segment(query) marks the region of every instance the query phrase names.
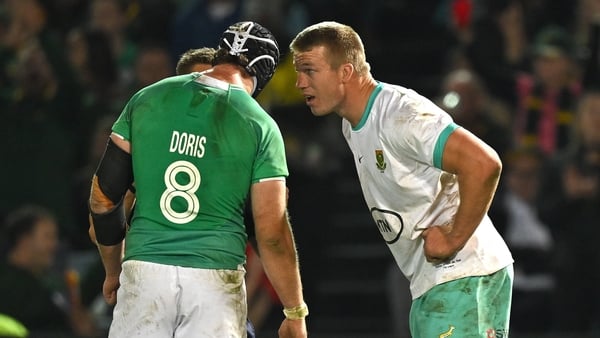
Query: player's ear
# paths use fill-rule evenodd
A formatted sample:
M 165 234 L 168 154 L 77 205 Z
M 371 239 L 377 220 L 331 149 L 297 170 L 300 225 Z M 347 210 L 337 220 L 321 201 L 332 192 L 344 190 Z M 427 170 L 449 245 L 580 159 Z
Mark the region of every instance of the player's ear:
M 349 81 L 353 74 L 355 69 L 354 70 L 354 66 L 350 63 L 346 63 L 341 66 L 342 83 L 343 82 L 345 83 Z

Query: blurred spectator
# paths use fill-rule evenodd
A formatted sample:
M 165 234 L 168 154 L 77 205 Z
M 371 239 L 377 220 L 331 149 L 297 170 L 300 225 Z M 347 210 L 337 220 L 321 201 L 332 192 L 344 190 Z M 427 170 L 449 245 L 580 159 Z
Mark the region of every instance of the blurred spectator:
M 556 293 L 553 298 L 556 302 L 554 309 L 556 313 L 552 322 L 560 332 L 571 331 L 587 331 L 600 328 L 600 309 L 597 305 L 600 301 L 600 269 L 600 252 L 597 248 L 597 239 L 600 235 L 599 223 L 600 211 L 600 91 L 589 89 L 580 100 L 574 125 L 575 133 L 568 147 L 553 157 L 551 162 L 544 170 L 544 178 L 541 188 L 539 208 L 541 220 L 550 226 L 555 243 L 552 259 L 557 283 Z
M 539 197 L 539 178 L 544 161 L 543 155 L 536 148 L 516 148 L 510 150 L 505 158 L 502 205 L 503 210 L 506 214 L 506 224 L 500 226 L 505 229 L 502 234 L 510 248 L 515 260 L 514 271 L 514 286 L 511 319 L 511 331 L 515 333 L 548 333 L 550 328 L 548 321 L 552 314 L 552 305 L 551 301 L 555 284 L 551 268 L 551 262 L 547 259 L 552 253 L 554 249 L 554 244 L 549 227 L 539 219 L 536 202 Z
M 280 46 L 287 46 L 293 37 L 301 30 L 309 24 L 309 11 L 307 2 L 299 0 L 248 0 L 243 1 L 242 14 L 244 20 L 251 20 L 272 28 L 273 35 L 277 36 Z M 288 53 L 284 48 L 280 48 L 283 57 Z M 340 8 L 336 7 L 338 13 Z M 269 8 L 268 12 L 264 8 Z
M 79 115 L 77 119 L 80 123 L 76 129 L 75 136 L 77 141 L 77 167 L 87 160 L 87 153 L 89 149 L 89 135 L 93 133 L 93 127 L 101 117 L 108 113 L 115 114 L 121 110 L 124 103 L 120 101 L 120 96 L 118 90 L 118 70 L 107 35 L 102 31 L 95 29 L 79 27 L 71 30 L 67 36 L 67 52 L 70 64 L 74 71 L 78 83 L 81 100 L 81 107 L 78 113 Z
M 50 272 L 57 254 L 58 242 L 58 227 L 55 219 L 51 212 L 38 206 L 23 206 L 10 213 L 5 222 L 3 232 L 6 238 L 7 248 L 6 259 L 0 264 L 0 291 L 3 295 L 0 304 L 0 313 L 11 316 L 20 322 L 30 331 L 32 336 L 41 336 L 55 334 L 86 336 L 95 335 L 95 329 L 91 320 L 86 311 L 82 306 L 75 290 L 70 293 L 62 293 L 49 285 Z M 68 283 L 74 285 L 78 282 L 71 278 L 59 284 L 64 285 Z M 73 296 L 66 299 L 65 295 Z M 57 277 L 62 280 L 62 274 Z
M 47 24 L 47 3 L 39 0 L 9 0 L 4 3 L 7 14 L 8 23 L 4 34 L 2 43 L 3 47 L 10 49 L 17 52 L 33 40 L 39 39 L 41 34 L 47 32 L 46 28 Z
M 78 82 L 84 88 L 83 99 L 84 109 L 105 111 L 107 107 L 116 108 L 116 104 L 114 96 L 115 87 L 118 81 L 118 70 L 108 37 L 105 32 L 97 29 L 77 27 L 71 30 L 66 38 L 68 55 L 69 61 L 75 72 Z
M 364 1 L 342 0 L 302 0 L 303 5 L 308 9 L 310 23 L 329 20 L 338 21 L 342 21 L 360 31 L 364 29 L 364 25 L 372 21 L 365 16 L 370 10 L 381 5 L 393 4 L 406 5 L 409 1 L 390 1 L 384 0 Z M 412 1 L 414 4 L 418 1 Z M 425 3 L 421 2 L 426 7 Z
M 567 30 L 571 30 L 576 17 L 577 6 L 579 1 L 567 0 L 520 0 L 524 9 L 524 18 L 526 18 L 526 28 L 529 36 L 532 37 L 545 27 L 552 25 L 555 25 Z M 489 3 L 498 2 L 499 0 L 487 0 Z
M 46 14 L 47 25 L 55 31 L 62 37 L 72 28 L 84 24 L 87 19 L 85 15 L 81 15 L 81 13 L 85 13 L 89 5 L 89 1 L 73 0 L 36 0 L 44 6 Z
M 176 61 L 186 50 L 200 46 L 211 47 L 217 47 L 219 42 L 218 40 L 222 33 L 230 25 L 242 19 L 242 4 L 241 0 L 190 0 L 179 2 L 173 18 L 170 37 L 171 47 L 171 58 Z
M 481 7 L 485 6 L 485 3 L 480 1 L 464 0 L 443 0 L 439 2 L 434 14 L 434 20 L 438 26 L 439 25 L 449 30 L 460 45 L 461 44 L 468 44 L 473 38 L 474 31 L 473 26 L 482 14 L 484 12 Z
M 261 23 L 263 25 L 270 28 L 274 35 L 278 37 L 278 40 L 281 45 L 285 45 L 286 42 L 289 43 L 289 39 L 282 40 L 285 32 L 284 27 L 286 19 L 285 11 L 289 0 L 246 0 L 242 2 L 242 15 L 245 20 L 250 20 Z M 269 8 L 268 12 L 265 8 Z
M 442 84 L 442 97 L 440 100 L 440 106 L 450 113 L 456 123 L 470 131 L 490 145 L 502 158 L 505 154 L 511 144 L 511 133 L 509 127 L 510 119 L 508 109 L 488 94 L 486 89 L 477 75 L 471 71 L 466 69 L 459 69 L 451 72 L 444 77 Z
M 569 142 L 570 138 L 571 126 L 574 120 L 575 106 L 582 90 L 580 79 L 579 68 L 575 58 L 575 46 L 571 38 L 565 30 L 556 26 L 545 27 L 537 36 L 532 49 L 533 57 L 533 72 L 519 77 L 517 81 L 518 109 L 516 120 L 516 140 L 517 144 L 528 146 L 537 146 L 545 155 L 552 155 L 555 151 L 563 149 Z
M 75 134 L 79 101 L 64 53 L 64 45 L 60 35 L 48 25 L 48 2 L 39 0 L 10 0 L 2 3 L 2 9 L 6 10 L 5 25 L 6 30 L 0 33 L 0 59 L 3 65 L 0 101 L 2 105 L 2 123 L 0 127 L 0 135 L 5 144 L 0 149 L 0 156 L 7 160 L 2 163 L 0 187 L 9 198 L 0 207 L 0 216 L 4 216 L 11 210 L 23 203 L 35 202 L 49 206 L 55 212 L 61 226 L 61 235 L 70 233 L 72 224 L 70 219 L 71 209 L 68 201 L 65 182 L 72 171 L 74 158 Z
M 471 40 L 462 41 L 467 58 L 473 69 L 479 74 L 492 95 L 512 106 L 516 103 L 515 84 L 515 79 L 518 73 L 528 69 L 528 56 L 527 52 L 528 40 L 526 23 L 527 22 L 521 0 L 501 0 L 499 1 L 486 1 L 483 5 L 479 3 L 482 8 L 479 15 L 473 19 Z
M 180 0 L 128 0 L 127 12 L 128 24 L 128 30 L 130 38 L 135 42 L 151 40 L 167 45 L 170 43 L 170 28 L 172 27 L 175 11 L 179 3 L 184 2 Z
M 175 75 L 173 64 L 171 57 L 167 48 L 160 45 L 149 43 L 140 47 L 136 60 L 133 87 L 129 88 L 131 94 L 140 89 L 167 77 Z
M 116 114 L 107 114 L 94 123 L 94 129 L 87 137 L 89 140 L 85 142 L 88 146 L 87 159 L 85 163 L 76 170 L 73 176 L 71 202 L 73 206 L 75 227 L 76 230 L 69 239 L 69 245 L 70 249 L 76 251 L 89 250 L 93 250 L 93 258 L 97 257 L 96 247 L 89 238 L 88 230 L 89 226 L 89 218 L 88 202 L 90 194 L 89 186 L 93 175 L 104 152 L 106 145 L 106 141 L 111 132 L 111 128 L 115 118 Z M 101 290 L 95 290 L 96 293 Z
M 360 17 L 363 21 L 363 25 L 352 25 L 352 20 L 342 17 L 341 22 L 355 27 L 360 34 L 363 26 L 365 47 L 369 52 L 370 65 L 374 76 L 384 82 L 395 82 L 400 80 L 412 89 L 416 90 L 427 96 L 433 96 L 439 91 L 439 82 L 448 57 L 447 52 L 453 48 L 457 43 L 452 34 L 447 28 L 435 24 L 435 11 L 438 5 L 436 1 L 390 1 L 380 0 L 360 3 L 365 8 L 356 8 L 357 3 L 346 4 L 343 9 L 350 9 L 356 13 L 361 13 Z M 335 3 L 339 1 L 328 1 L 325 3 Z
M 27 48 L 21 51 L 15 65 L 15 71 L 11 76 L 12 89 L 10 95 L 3 104 L 0 132 L 4 145 L 0 150 L 0 157 L 9 160 L 3 161 L 0 183 L 3 193 L 10 197 L 0 207 L 0 214 L 5 213 L 23 203 L 33 202 L 46 205 L 55 211 L 61 225 L 61 235 L 68 235 L 72 231 L 71 206 L 68 201 L 70 176 L 74 167 L 74 148 L 77 141 L 73 135 L 77 125 L 76 117 L 67 118 L 78 109 L 76 103 L 70 101 L 68 88 L 63 87 L 63 83 L 50 63 L 44 50 L 37 43 L 31 43 Z
M 3 62 L 2 76 L 7 83 L 2 89 L 3 93 L 2 97 L 9 101 L 18 101 L 23 98 L 22 91 L 19 87 L 26 84 L 18 82 L 22 80 L 35 80 L 39 76 L 43 80 L 41 84 L 28 84 L 28 89 L 34 86 L 41 87 L 47 100 L 61 95 L 59 90 L 70 91 L 74 86 L 64 52 L 64 43 L 61 36 L 48 25 L 48 2 L 39 0 L 10 0 L 5 2 L 3 8 L 6 12 L 5 30 L 0 32 L 0 58 Z M 66 122 L 72 115 L 64 114 L 55 117 L 62 122 Z M 22 69 L 24 62 L 37 62 L 29 69 Z M 49 77 L 53 78 L 52 82 L 47 81 Z
M 583 47 L 581 53 L 583 68 L 583 83 L 584 87 L 592 87 L 600 85 L 600 0 L 580 0 L 574 39 L 575 39 L 578 45 Z
M 128 28 L 132 18 L 128 15 L 129 3 L 125 0 L 91 0 L 89 16 L 90 16 L 89 23 L 90 27 L 105 32 L 110 40 L 111 49 L 119 71 L 119 82 L 123 88 L 128 88 L 132 84 L 134 76 L 134 66 L 137 54 L 138 47 L 136 42 L 131 39 Z

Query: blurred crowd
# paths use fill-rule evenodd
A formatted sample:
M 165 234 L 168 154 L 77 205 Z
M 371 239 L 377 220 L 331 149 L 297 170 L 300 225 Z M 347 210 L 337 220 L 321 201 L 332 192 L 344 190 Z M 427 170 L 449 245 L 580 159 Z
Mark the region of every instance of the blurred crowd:
M 89 185 L 113 122 L 133 92 L 174 73 L 178 57 L 189 48 L 216 47 L 220 33 L 231 23 L 247 19 L 260 22 L 277 36 L 283 58 L 274 77 L 257 99 L 280 125 L 285 140 L 291 176 L 289 182 L 292 221 L 301 222 L 303 213 L 328 212 L 313 199 L 332 177 L 355 173 L 340 131 L 339 119 L 312 117 L 295 85 L 295 72 L 286 48 L 291 38 L 306 25 L 327 19 L 352 25 L 364 39 L 368 61 L 377 80 L 405 85 L 431 98 L 453 116 L 456 122 L 482 138 L 499 153 L 505 165 L 499 189 L 489 214 L 509 244 L 515 258 L 515 285 L 511 330 L 536 333 L 600 331 L 600 253 L 595 244 L 600 235 L 600 0 L 375 0 L 369 1 L 327 0 L 1 0 L 0 5 L 0 137 L 0 177 L 3 262 L 0 269 L 0 314 L 16 318 L 31 332 L 66 332 L 79 337 L 101 336 L 110 319 L 110 311 L 99 298 L 103 274 L 95 249 L 87 236 Z M 310 236 L 310 224 L 304 224 L 298 238 L 301 256 L 311 260 L 310 245 L 301 242 Z M 36 313 L 29 311 L 34 298 L 43 301 Z M 318 279 L 307 266 L 303 280 Z M 12 303 L 2 299 L 8 294 L 14 295 Z

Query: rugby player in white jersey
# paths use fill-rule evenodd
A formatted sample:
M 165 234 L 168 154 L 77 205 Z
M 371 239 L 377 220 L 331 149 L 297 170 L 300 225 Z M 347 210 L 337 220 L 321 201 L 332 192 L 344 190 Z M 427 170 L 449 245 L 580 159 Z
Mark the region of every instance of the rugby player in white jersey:
M 372 77 L 361 39 L 351 27 L 335 22 L 322 22 L 306 28 L 295 37 L 290 45 L 297 74 L 296 86 L 303 92 L 308 106 L 315 117 L 335 113 L 342 117 L 342 132 L 352 152 L 366 203 L 377 226 L 401 270 L 409 280 L 413 300 L 410 315 L 410 327 L 413 338 L 448 337 L 507 337 L 512 293 L 513 259 L 509 249 L 486 214 L 496 190 L 502 167 L 499 157 L 494 150 L 467 130 L 455 124 L 449 115 L 426 98 L 407 88 L 377 81 Z

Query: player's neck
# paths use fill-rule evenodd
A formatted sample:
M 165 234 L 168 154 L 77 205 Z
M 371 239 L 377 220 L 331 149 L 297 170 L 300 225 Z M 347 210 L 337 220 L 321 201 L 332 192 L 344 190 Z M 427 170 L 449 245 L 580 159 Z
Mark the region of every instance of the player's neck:
M 252 93 L 254 86 L 254 82 L 251 76 L 240 66 L 232 64 L 219 64 L 208 70 L 203 74 L 225 82 L 242 87 L 250 94 Z
M 353 81 L 347 85 L 347 89 L 345 97 L 345 101 L 341 109 L 338 114 L 349 121 L 352 127 L 356 127 L 360 121 L 364 113 L 371 95 L 377 85 L 377 83 L 370 74 L 358 77 Z

